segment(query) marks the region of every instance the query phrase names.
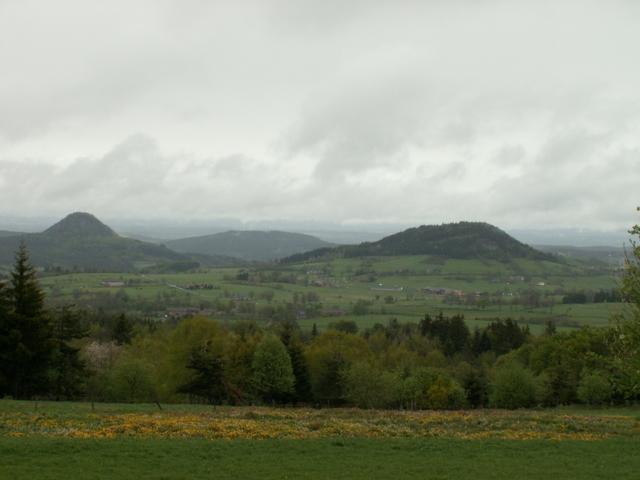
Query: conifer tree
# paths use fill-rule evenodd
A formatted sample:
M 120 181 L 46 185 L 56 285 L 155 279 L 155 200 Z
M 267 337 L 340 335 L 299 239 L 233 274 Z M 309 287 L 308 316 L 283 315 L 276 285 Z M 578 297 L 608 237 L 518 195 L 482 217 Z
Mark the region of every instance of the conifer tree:
M 30 262 L 26 245 L 21 242 L 10 278 L 8 293 L 8 310 L 0 330 L 1 342 L 7 344 L 0 357 L 0 370 L 5 380 L 7 392 L 17 398 L 29 398 L 36 394 L 43 394 L 47 392 L 48 384 L 48 376 L 53 345 L 51 326 L 44 310 L 44 294 L 39 285 L 35 269 Z
M 52 360 L 52 370 L 53 390 L 56 400 L 73 398 L 81 393 L 85 375 L 85 365 L 80 356 L 80 348 L 74 345 L 73 341 L 88 336 L 88 330 L 79 313 L 68 307 L 64 307 L 54 318 L 53 325 L 53 333 L 55 348 Z

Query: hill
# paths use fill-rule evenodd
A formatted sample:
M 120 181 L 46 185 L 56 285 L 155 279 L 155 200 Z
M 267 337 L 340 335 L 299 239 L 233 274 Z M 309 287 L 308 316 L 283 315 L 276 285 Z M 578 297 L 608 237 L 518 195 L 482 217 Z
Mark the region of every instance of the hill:
M 23 234 L 19 232 L 8 231 L 4 230 L 0 230 L 0 238 L 7 237 L 11 237 L 21 235 Z
M 178 269 L 192 268 L 198 264 L 188 257 L 174 252 L 163 246 L 121 237 L 110 228 L 88 213 L 77 212 L 69 215 L 43 232 L 0 238 L 0 265 L 11 265 L 20 242 L 24 241 L 28 247 L 32 261 L 36 266 L 51 269 L 57 268 L 90 271 L 128 271 L 162 265 L 164 269 L 173 265 Z
M 324 248 L 291 256 L 283 260 L 288 263 L 327 258 L 410 255 L 432 255 L 457 259 L 472 259 L 476 258 L 506 261 L 515 258 L 524 258 L 538 260 L 555 260 L 553 256 L 536 250 L 529 246 L 518 241 L 495 226 L 481 222 L 461 222 L 439 225 L 425 225 L 409 229 L 386 237 L 376 242 L 365 242 L 358 245 L 341 246 L 333 248 Z
M 312 236 L 303 234 L 278 231 L 230 231 L 215 234 L 168 241 L 165 245 L 176 252 L 185 253 L 203 254 L 213 256 L 235 257 L 247 261 L 269 261 L 320 248 L 333 246 L 334 245 Z

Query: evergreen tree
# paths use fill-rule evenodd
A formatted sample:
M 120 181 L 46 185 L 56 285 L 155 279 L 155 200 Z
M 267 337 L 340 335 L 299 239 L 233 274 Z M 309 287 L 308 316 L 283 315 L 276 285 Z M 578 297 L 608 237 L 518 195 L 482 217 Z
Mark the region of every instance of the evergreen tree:
M 295 380 L 294 391 L 290 398 L 295 402 L 309 402 L 312 398 L 309 368 L 304 353 L 304 347 L 299 337 L 299 328 L 296 322 L 283 322 L 280 328 L 280 339 L 285 346 L 290 357 Z
M 53 383 L 52 387 L 56 400 L 76 398 L 81 392 L 84 379 L 86 375 L 84 363 L 80 357 L 80 348 L 73 345 L 73 341 L 88 336 L 88 329 L 84 324 L 79 313 L 72 310 L 68 307 L 64 307 L 54 318 L 53 325 L 53 334 L 55 345 L 54 355 L 52 359 Z
M 130 319 L 123 313 L 117 317 L 113 325 L 111 337 L 115 341 L 117 345 L 130 344 L 133 334 L 133 325 Z
M 218 404 L 223 402 L 227 396 L 227 390 L 225 384 L 223 359 L 221 355 L 213 350 L 209 341 L 204 347 L 195 349 L 191 353 L 188 365 L 188 368 L 194 371 L 194 377 L 187 383 L 178 389 L 179 393 L 184 393 L 194 396 L 201 397 L 211 404 Z
M 53 346 L 51 325 L 44 311 L 44 295 L 38 283 L 35 268 L 31 265 L 26 245 L 21 242 L 10 278 L 10 284 L 8 290 L 8 301 L 4 301 L 8 310 L 0 327 L 0 343 L 4 343 L 0 359 L 0 377 L 4 378 L 6 392 L 17 398 L 29 398 L 36 394 L 46 393 L 48 386 L 48 376 Z
M 11 364 L 12 340 L 13 323 L 12 321 L 10 299 L 9 291 L 5 282 L 0 281 L 0 397 L 6 394 L 10 393 L 10 381 L 8 374 L 7 367 Z
M 11 273 L 11 294 L 13 305 L 13 310 L 16 315 L 33 318 L 42 316 L 44 305 L 44 294 L 40 288 L 38 282 L 35 268 L 30 263 L 28 251 L 24 242 L 21 242 L 17 253 L 13 271 Z

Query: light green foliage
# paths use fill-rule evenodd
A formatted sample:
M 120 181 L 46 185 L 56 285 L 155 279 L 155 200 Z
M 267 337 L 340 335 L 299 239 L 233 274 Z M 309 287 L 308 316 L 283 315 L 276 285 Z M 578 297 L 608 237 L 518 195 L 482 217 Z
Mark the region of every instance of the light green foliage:
M 529 370 L 516 363 L 510 363 L 497 368 L 494 375 L 489 399 L 491 406 L 498 408 L 505 408 L 509 409 L 524 408 L 530 407 L 534 405 L 536 398 L 536 389 L 534 376 Z
M 627 257 L 621 290 L 628 307 L 627 311 L 613 317 L 613 326 L 610 338 L 610 344 L 614 354 L 611 364 L 614 372 L 614 381 L 618 392 L 628 400 L 637 400 L 640 396 L 640 243 L 640 225 L 636 225 L 629 231 L 636 238 L 631 241 L 631 251 Z
M 266 335 L 258 345 L 253 356 L 252 366 L 253 374 L 252 378 L 254 387 L 264 401 L 273 401 L 285 398 L 287 394 L 293 393 L 295 380 L 290 356 L 284 344 L 275 335 Z
M 357 361 L 369 360 L 371 353 L 365 340 L 355 335 L 334 331 L 327 331 L 316 337 L 306 351 L 312 383 L 312 390 L 317 400 L 336 403 L 341 401 L 344 397 L 343 387 L 341 378 L 344 370 Z
M 577 390 L 578 397 L 581 402 L 590 405 L 603 405 L 611 401 L 613 391 L 611 383 L 603 374 L 597 373 L 591 373 L 584 376 L 581 380 Z
M 135 358 L 129 354 L 125 354 L 118 359 L 110 376 L 111 383 L 110 398 L 115 401 L 124 402 L 152 402 L 157 400 L 157 393 L 153 379 L 154 375 L 153 366 L 143 359 Z
M 343 371 L 342 379 L 344 386 L 345 398 L 351 403 L 359 407 L 366 408 L 391 408 L 396 406 L 400 397 L 401 383 L 399 376 L 391 372 L 379 368 L 365 361 L 355 363 Z

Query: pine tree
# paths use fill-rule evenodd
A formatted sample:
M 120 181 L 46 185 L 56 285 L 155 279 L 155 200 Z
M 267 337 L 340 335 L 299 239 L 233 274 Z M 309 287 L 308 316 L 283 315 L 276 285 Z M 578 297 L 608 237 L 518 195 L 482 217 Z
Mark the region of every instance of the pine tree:
M 207 343 L 204 347 L 195 349 L 191 353 L 187 367 L 194 371 L 194 376 L 190 381 L 178 389 L 179 393 L 184 393 L 194 396 L 201 397 L 211 404 L 218 404 L 223 402 L 227 397 L 227 391 L 224 372 L 224 364 L 222 356 L 213 350 L 211 344 Z
M 38 282 L 35 268 L 31 265 L 27 248 L 24 242 L 21 242 L 17 253 L 13 271 L 11 273 L 11 294 L 13 302 L 13 309 L 15 314 L 20 316 L 33 318 L 42 316 L 44 307 L 44 294 L 40 288 Z
M 51 326 L 44 310 L 44 294 L 39 286 L 35 268 L 31 265 L 26 245 L 22 242 L 17 253 L 8 291 L 8 311 L 0 328 L 0 342 L 5 344 L 0 357 L 0 370 L 6 386 L 7 392 L 17 398 L 29 398 L 36 394 L 45 394 L 48 388 L 48 376 L 53 346 Z
M 61 311 L 54 317 L 53 328 L 55 347 L 52 363 L 53 376 L 53 390 L 56 400 L 73 398 L 80 394 L 85 376 L 85 365 L 80 356 L 80 348 L 73 345 L 73 341 L 88 336 L 88 330 L 79 313 L 68 307 L 63 307 Z

